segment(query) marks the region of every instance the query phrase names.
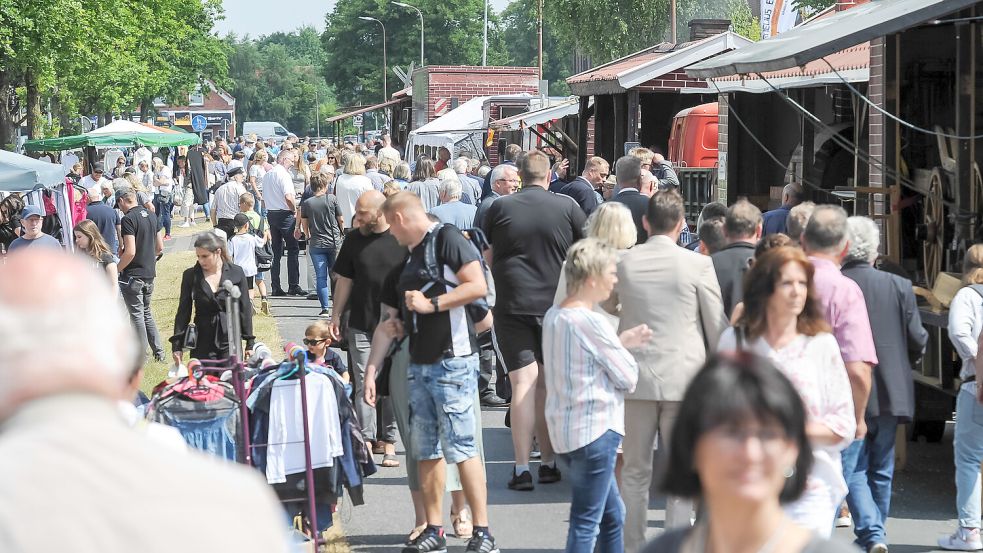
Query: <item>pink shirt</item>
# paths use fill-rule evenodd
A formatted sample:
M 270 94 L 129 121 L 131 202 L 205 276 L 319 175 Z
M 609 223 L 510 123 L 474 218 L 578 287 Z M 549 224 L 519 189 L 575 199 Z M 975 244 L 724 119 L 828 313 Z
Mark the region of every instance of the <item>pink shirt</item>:
M 865 362 L 873 365 L 878 363 L 863 293 L 855 281 L 843 275 L 837 265 L 826 259 L 810 256 L 809 258 L 815 268 L 814 287 L 826 319 L 832 328 L 832 332 L 839 346 L 843 362 Z

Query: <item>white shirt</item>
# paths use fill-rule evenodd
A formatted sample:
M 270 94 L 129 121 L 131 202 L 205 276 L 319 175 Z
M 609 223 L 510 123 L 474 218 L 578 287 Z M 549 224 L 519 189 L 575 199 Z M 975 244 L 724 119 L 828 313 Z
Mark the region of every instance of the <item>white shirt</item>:
M 289 194 L 292 199 L 295 195 L 294 190 L 293 181 L 288 171 L 282 166 L 276 165 L 273 170 L 266 173 L 263 178 L 264 201 L 265 205 L 268 210 L 291 210 L 286 200 L 286 195 Z
M 214 194 L 212 208 L 216 213 L 217 219 L 233 219 L 239 212 L 239 197 L 247 192 L 243 185 L 230 179 L 230 181 L 220 186 Z
M 337 177 L 335 188 L 335 194 L 338 199 L 338 203 L 344 219 L 344 228 L 348 229 L 352 227 L 355 211 L 355 205 L 359 197 L 365 192 L 374 188 L 370 180 L 363 175 L 343 175 Z
M 975 374 L 975 360 L 978 350 L 978 339 L 983 328 L 983 297 L 970 287 L 962 287 L 952 299 L 949 310 L 948 328 L 947 330 L 950 341 L 962 360 L 959 376 L 963 380 Z
M 237 167 L 240 168 L 244 168 L 242 160 L 234 159 L 232 160 L 231 160 L 227 166 L 227 171 L 231 171 L 232 169 Z
M 263 246 L 265 239 L 250 233 L 244 234 L 237 234 L 228 240 L 229 252 L 233 259 L 234 264 L 238 265 L 243 270 L 245 277 L 251 277 L 256 275 L 258 271 L 256 264 L 255 248 Z
M 286 476 L 304 471 L 306 467 L 299 381 L 295 380 L 278 380 L 272 384 L 268 438 L 268 451 L 266 475 L 269 483 L 281 483 L 286 481 Z M 328 376 L 312 372 L 306 378 L 310 448 L 311 468 L 333 467 L 335 457 L 343 455 L 340 421 L 337 402 L 333 386 Z
M 92 173 L 83 177 L 82 178 L 79 183 L 80 186 L 86 188 L 87 190 L 96 187 L 110 186 L 110 181 L 105 177 L 103 177 L 97 181 L 92 177 Z
M 267 172 L 263 166 L 263 165 L 259 163 L 255 163 L 250 166 L 249 171 L 249 177 L 255 177 L 256 187 L 258 191 L 263 191 L 263 183 L 265 176 Z
M 141 161 L 146 161 L 149 167 L 151 164 L 152 158 L 152 154 L 149 149 L 144 146 L 141 146 L 134 152 L 132 162 L 133 166 L 138 166 Z
M 398 150 L 390 146 L 387 146 L 380 149 L 378 156 L 380 160 L 386 158 L 391 159 L 397 163 L 401 162 L 401 156 Z

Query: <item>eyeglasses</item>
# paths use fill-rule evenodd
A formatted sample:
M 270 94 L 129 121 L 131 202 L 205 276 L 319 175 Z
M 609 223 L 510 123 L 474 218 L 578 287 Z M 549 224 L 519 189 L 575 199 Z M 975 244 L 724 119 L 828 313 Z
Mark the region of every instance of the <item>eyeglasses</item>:
M 314 346 L 324 342 L 328 340 L 326 339 L 306 339 L 306 338 L 302 341 L 304 345 L 309 346 Z
M 747 442 L 749 438 L 755 438 L 760 444 L 763 449 L 770 453 L 775 452 L 785 442 L 790 438 L 779 428 L 769 426 L 753 428 L 734 425 L 724 425 L 707 433 L 717 437 L 727 448 L 732 449 L 743 447 Z

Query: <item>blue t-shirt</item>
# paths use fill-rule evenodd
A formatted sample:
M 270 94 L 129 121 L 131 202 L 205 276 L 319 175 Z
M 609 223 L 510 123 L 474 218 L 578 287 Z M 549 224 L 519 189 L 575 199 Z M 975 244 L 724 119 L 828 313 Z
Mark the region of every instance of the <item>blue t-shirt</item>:
M 13 252 L 16 250 L 32 247 L 51 248 L 61 248 L 59 241 L 47 234 L 43 234 L 38 238 L 31 240 L 20 237 L 16 238 L 10 245 L 9 252 Z
M 114 253 L 118 252 L 118 242 L 116 226 L 120 225 L 121 218 L 119 214 L 116 210 L 109 206 L 100 202 L 87 204 L 87 209 L 86 218 L 95 224 L 109 247 L 110 251 Z
M 460 201 L 454 201 L 442 204 L 435 207 L 430 212 L 439 219 L 443 223 L 449 223 L 454 225 L 463 230 L 473 228 L 475 215 L 477 209 L 475 206 L 466 204 Z

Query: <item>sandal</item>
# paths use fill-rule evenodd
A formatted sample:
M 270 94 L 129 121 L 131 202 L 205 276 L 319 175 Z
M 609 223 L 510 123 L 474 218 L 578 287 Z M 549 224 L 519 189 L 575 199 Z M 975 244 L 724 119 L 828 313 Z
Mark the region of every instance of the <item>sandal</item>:
M 400 462 L 395 454 L 385 454 L 382 461 L 381 465 L 382 467 L 391 468 L 400 467 Z
M 451 518 L 456 537 L 464 539 L 470 539 L 473 534 L 473 524 L 469 509 L 465 507 L 462 511 L 456 514 L 451 512 Z
M 424 524 L 414 528 L 408 535 L 405 544 L 409 545 L 420 536 L 427 527 L 428 525 Z

